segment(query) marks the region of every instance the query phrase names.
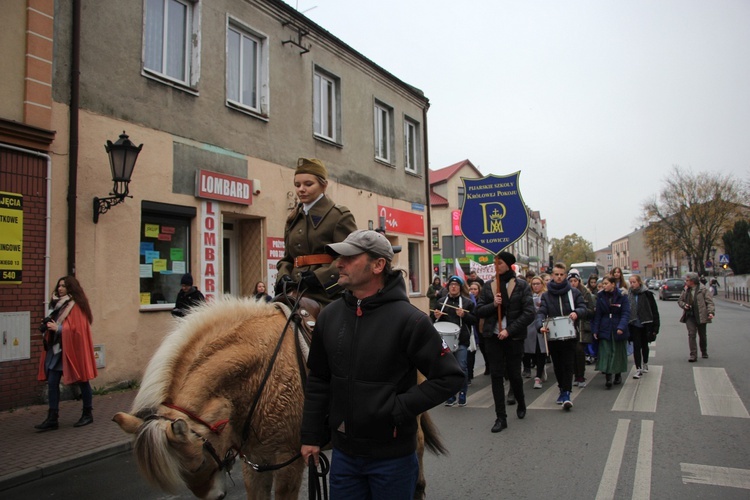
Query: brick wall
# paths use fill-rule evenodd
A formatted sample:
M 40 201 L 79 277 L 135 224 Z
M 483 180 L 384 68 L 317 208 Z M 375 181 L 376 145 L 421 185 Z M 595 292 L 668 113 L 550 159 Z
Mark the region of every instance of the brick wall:
M 0 362 L 0 410 L 32 404 L 39 403 L 44 384 L 36 380 L 38 363 L 42 349 L 41 336 L 37 329 L 39 321 L 44 315 L 44 309 L 46 217 L 46 201 L 47 191 L 46 178 L 47 164 L 46 159 L 0 148 L 0 191 L 22 194 L 23 198 L 23 242 L 22 283 L 18 285 L 12 284 L 0 285 L 0 312 L 30 311 L 31 353 L 30 359 Z

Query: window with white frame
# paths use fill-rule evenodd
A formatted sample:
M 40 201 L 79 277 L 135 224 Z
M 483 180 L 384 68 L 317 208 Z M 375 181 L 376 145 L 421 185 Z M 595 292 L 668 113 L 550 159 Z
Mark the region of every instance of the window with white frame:
M 313 80 L 313 108 L 314 134 L 319 137 L 335 142 L 340 142 L 340 117 L 339 113 L 340 105 L 340 80 L 335 76 L 316 67 L 314 71 Z
M 393 116 L 392 109 L 383 103 L 376 101 L 374 107 L 374 121 L 375 143 L 375 158 L 388 163 L 392 163 L 392 144 Z
M 405 170 L 412 173 L 418 174 L 419 172 L 420 147 L 419 132 L 419 123 L 407 117 L 404 121 L 404 128 Z
M 266 63 L 267 57 L 267 38 L 241 25 L 236 21 L 230 20 L 227 30 L 227 75 L 226 79 L 227 91 L 227 101 L 232 105 L 247 109 L 256 113 L 266 115 L 268 99 L 266 93 L 268 88 Z
M 420 258 L 420 246 L 419 242 L 408 241 L 408 263 L 409 269 L 408 273 L 410 288 L 410 293 L 419 294 L 421 290 Z
M 197 83 L 198 39 L 199 41 L 197 3 L 192 1 L 182 0 L 145 0 L 144 69 L 149 73 L 193 87 Z

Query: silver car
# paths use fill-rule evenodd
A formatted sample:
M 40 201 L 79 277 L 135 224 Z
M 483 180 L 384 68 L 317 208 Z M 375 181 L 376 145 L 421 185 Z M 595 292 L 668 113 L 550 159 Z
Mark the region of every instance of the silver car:
M 685 282 L 683 279 L 679 279 L 671 278 L 664 281 L 659 288 L 658 294 L 660 300 L 678 299 L 680 296 L 685 286 Z

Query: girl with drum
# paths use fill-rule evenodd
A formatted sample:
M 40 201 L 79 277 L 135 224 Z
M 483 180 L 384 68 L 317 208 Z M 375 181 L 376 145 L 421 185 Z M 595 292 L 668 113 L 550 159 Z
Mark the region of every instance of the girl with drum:
M 448 282 L 448 294 L 438 300 L 434 313 L 436 320 L 435 326 L 448 346 L 452 350 L 465 376 L 463 385 L 458 395 L 458 400 L 454 395 L 445 402 L 445 406 L 466 406 L 466 401 L 468 385 L 468 370 L 467 361 L 472 332 L 472 326 L 477 323 L 477 318 L 474 313 L 475 307 L 463 280 L 457 276 L 452 276 Z
M 613 386 L 612 375 L 614 373 L 614 385 L 621 384 L 621 373 L 627 370 L 627 349 L 626 345 L 629 338 L 628 324 L 630 317 L 630 307 L 628 297 L 622 293 L 617 286 L 618 280 L 611 276 L 606 276 L 603 280 L 603 290 L 598 293 L 595 313 L 591 325 L 591 329 L 595 339 L 599 340 L 599 350 L 596 368 L 605 374 L 605 387 L 609 389 Z

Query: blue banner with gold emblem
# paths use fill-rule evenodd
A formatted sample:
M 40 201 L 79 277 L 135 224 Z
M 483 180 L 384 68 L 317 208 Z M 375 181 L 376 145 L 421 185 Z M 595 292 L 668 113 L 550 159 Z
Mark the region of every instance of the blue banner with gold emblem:
M 520 171 L 503 177 L 491 175 L 478 179 L 463 178 L 465 198 L 460 221 L 461 230 L 467 240 L 495 255 L 506 249 L 521 238 L 527 230 L 529 225 L 528 213 L 519 188 Z

